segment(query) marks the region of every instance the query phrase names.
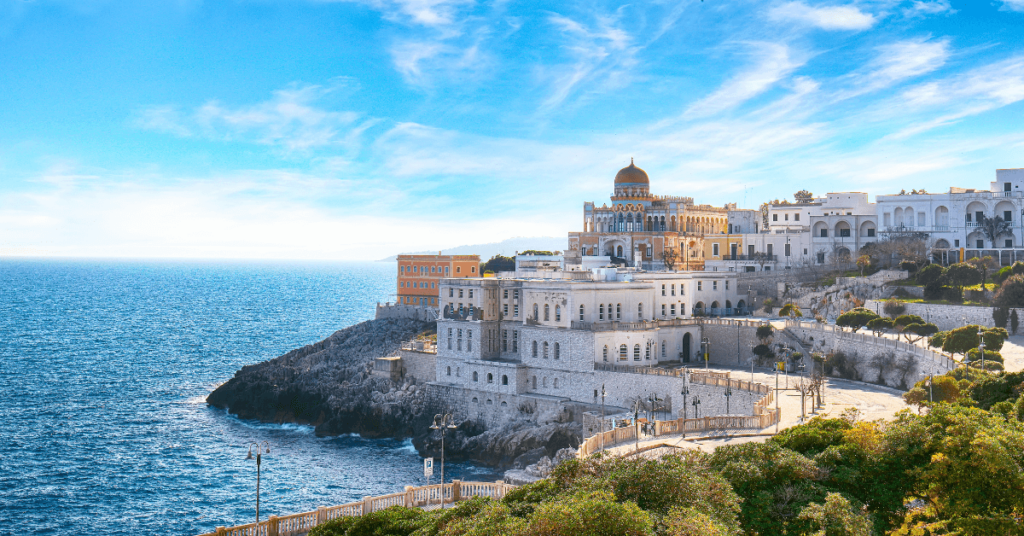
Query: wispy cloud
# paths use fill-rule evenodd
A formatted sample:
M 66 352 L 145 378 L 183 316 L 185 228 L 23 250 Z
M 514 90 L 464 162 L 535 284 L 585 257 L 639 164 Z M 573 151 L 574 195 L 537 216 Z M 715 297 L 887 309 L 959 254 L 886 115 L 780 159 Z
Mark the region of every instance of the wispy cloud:
M 911 125 L 894 134 L 894 138 L 903 138 L 957 122 L 963 119 L 1024 100 L 1024 56 L 1018 56 L 1006 60 L 974 69 L 942 80 L 924 83 L 906 90 L 892 106 L 916 112 L 939 110 L 939 115 Z
M 559 31 L 564 40 L 562 47 L 568 54 L 571 62 L 540 67 L 540 76 L 550 87 L 550 92 L 541 105 L 541 111 L 546 112 L 558 107 L 573 96 L 579 94 L 582 88 L 604 88 L 621 87 L 628 78 L 628 73 L 636 64 L 636 57 L 639 47 L 635 45 L 633 36 L 620 26 L 620 16 L 595 15 L 591 24 L 562 15 L 554 14 L 547 19 L 550 24 Z
M 1012 11 L 1024 12 L 1024 0 L 1002 0 L 1002 4 L 1001 9 Z
M 890 87 L 897 84 L 932 72 L 944 66 L 950 55 L 948 38 L 937 40 L 920 38 L 892 43 L 877 47 L 875 58 L 861 68 L 842 79 L 846 86 L 836 93 L 835 100 L 841 100 Z
M 162 105 L 143 109 L 136 115 L 135 124 L 141 128 L 174 134 L 181 137 L 198 136 L 226 141 L 241 141 L 276 146 L 288 151 L 303 151 L 324 147 L 354 145 L 364 131 L 375 123 L 375 119 L 366 119 L 359 113 L 348 111 L 332 111 L 317 106 L 316 102 L 343 85 L 339 82 L 331 86 L 309 85 L 296 85 L 273 92 L 271 99 L 254 105 L 233 107 L 214 100 L 209 101 L 189 112 L 183 112 L 174 106 Z
M 875 16 L 861 11 L 856 6 L 836 6 L 814 7 L 799 1 L 794 1 L 775 6 L 768 11 L 769 20 L 785 22 L 793 22 L 812 26 L 826 30 L 866 30 L 873 26 L 876 20 Z
M 959 11 L 953 8 L 948 0 L 913 0 L 910 6 L 904 9 L 903 14 L 909 17 L 915 17 L 933 15 L 954 14 Z
M 756 65 L 752 68 L 742 72 L 726 82 L 715 92 L 691 105 L 684 113 L 684 117 L 693 118 L 710 116 L 735 107 L 763 93 L 804 64 L 804 60 L 794 58 L 788 45 L 775 43 L 755 43 L 751 45 L 757 58 Z

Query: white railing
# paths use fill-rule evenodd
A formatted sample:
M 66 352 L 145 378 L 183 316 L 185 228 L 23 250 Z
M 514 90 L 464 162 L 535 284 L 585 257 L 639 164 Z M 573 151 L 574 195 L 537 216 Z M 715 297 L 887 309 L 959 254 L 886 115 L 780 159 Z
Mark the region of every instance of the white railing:
M 786 328 L 811 329 L 826 332 L 831 332 L 835 336 L 846 339 L 851 339 L 856 342 L 889 348 L 928 358 L 948 370 L 956 368 L 956 363 L 951 357 L 922 346 L 918 344 L 907 343 L 902 341 L 844 330 L 833 325 L 795 320 L 786 320 Z
M 395 506 L 412 508 L 425 506 L 444 502 L 454 502 L 480 496 L 499 500 L 511 489 L 515 487 L 502 481 L 490 482 L 463 482 L 456 480 L 449 484 L 415 487 L 407 486 L 404 492 L 375 497 L 365 497 L 363 501 L 328 507 L 321 507 L 314 511 L 284 516 L 272 516 L 258 524 L 254 523 L 231 527 L 217 527 L 215 531 L 199 536 L 295 536 L 307 533 L 315 526 L 340 517 L 357 516 Z

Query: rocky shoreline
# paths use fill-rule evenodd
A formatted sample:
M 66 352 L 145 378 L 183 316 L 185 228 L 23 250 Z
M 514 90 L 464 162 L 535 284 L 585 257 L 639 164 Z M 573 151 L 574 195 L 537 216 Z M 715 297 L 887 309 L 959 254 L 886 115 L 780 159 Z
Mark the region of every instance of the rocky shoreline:
M 437 327 L 434 323 L 405 319 L 381 319 L 363 322 L 338 331 L 322 341 L 294 350 L 276 358 L 240 369 L 235 376 L 212 392 L 207 399 L 208 403 L 243 418 L 276 423 L 286 422 L 313 425 L 318 436 L 356 433 L 366 437 L 412 438 L 415 447 L 422 456 L 440 456 L 440 438 L 431 433 L 429 427 L 437 410 L 428 395 L 429 386 L 409 380 L 394 381 L 371 375 L 373 359 L 395 353 L 403 342 Z M 514 469 L 523 474 L 532 474 L 545 467 L 544 458 L 553 459 L 567 456 L 561 449 L 576 447 L 580 443 L 581 425 L 571 422 L 559 422 L 557 417 L 546 422 L 534 417 L 504 423 L 501 427 L 488 429 L 478 422 L 465 421 L 444 440 L 446 459 L 474 461 L 501 469 Z

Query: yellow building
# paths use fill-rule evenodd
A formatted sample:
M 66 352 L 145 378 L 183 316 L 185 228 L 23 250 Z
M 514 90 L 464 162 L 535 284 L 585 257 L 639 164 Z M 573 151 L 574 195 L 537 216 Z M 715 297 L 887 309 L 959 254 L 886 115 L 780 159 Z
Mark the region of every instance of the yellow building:
M 566 263 L 579 263 L 583 256 L 606 256 L 632 264 L 638 257 L 645 269 L 703 270 L 707 251 L 704 243 L 711 237 L 724 236 L 728 227 L 728 211 L 736 206 L 717 207 L 695 204 L 692 197 L 658 196 L 650 194 L 649 178 L 646 172 L 632 163 L 619 171 L 614 180 L 614 191 L 609 203 L 598 207 L 592 201 L 584 204 L 584 232 L 570 232 Z

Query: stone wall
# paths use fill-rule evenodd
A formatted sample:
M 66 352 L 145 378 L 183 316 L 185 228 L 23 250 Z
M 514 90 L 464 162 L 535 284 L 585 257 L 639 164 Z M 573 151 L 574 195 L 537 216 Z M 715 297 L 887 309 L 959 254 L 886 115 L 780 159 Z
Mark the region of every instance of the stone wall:
M 920 316 L 927 322 L 935 324 L 940 330 L 944 331 L 967 325 L 975 324 L 988 327 L 994 327 L 994 322 L 992 314 L 994 308 L 989 307 L 911 303 L 905 303 L 906 310 L 904 314 L 911 314 Z M 878 300 L 870 300 L 865 303 L 865 307 L 884 316 L 883 308 L 885 302 Z M 1019 317 L 1024 321 L 1024 309 L 1017 309 Z
M 752 354 L 751 349 L 760 343 L 756 336 L 756 325 L 750 322 L 737 322 L 720 321 L 713 323 L 706 321 L 702 328 L 703 336 L 709 338 L 711 342 L 709 357 L 709 363 L 733 367 L 749 367 Z M 695 361 L 694 367 L 700 368 L 704 362 L 699 357 Z
M 393 304 L 389 303 L 381 304 L 378 302 L 376 308 L 375 319 L 396 318 L 410 319 L 424 321 L 432 321 L 436 320 L 436 313 L 432 307 L 426 306 L 418 306 L 402 304 Z
M 681 417 L 683 404 L 681 392 L 684 380 L 680 377 L 596 371 L 593 384 L 599 389 L 603 383 L 606 387 L 606 404 L 627 408 L 631 407 L 633 401 L 638 397 L 645 400 L 652 394 L 664 399 L 665 411 L 670 411 L 674 417 Z M 726 405 L 725 388 L 691 382 L 687 403 L 691 404 L 695 397 L 700 399 L 700 416 L 726 415 Z M 729 413 L 736 415 L 752 415 L 754 403 L 762 398 L 763 394 L 737 389 L 733 389 L 729 402 Z M 690 404 L 687 410 L 688 417 L 693 418 L 693 408 Z
M 405 375 L 413 377 L 416 381 L 422 383 L 436 381 L 436 353 L 411 350 L 399 350 L 399 355 L 402 359 L 403 370 Z
M 796 336 L 807 351 L 825 353 L 842 352 L 853 359 L 859 377 L 851 379 L 881 384 L 900 389 L 906 389 L 926 374 L 941 375 L 955 367 L 956 363 L 945 356 L 924 347 L 881 337 L 876 337 L 868 333 L 855 333 L 808 322 L 789 322 L 786 331 Z

